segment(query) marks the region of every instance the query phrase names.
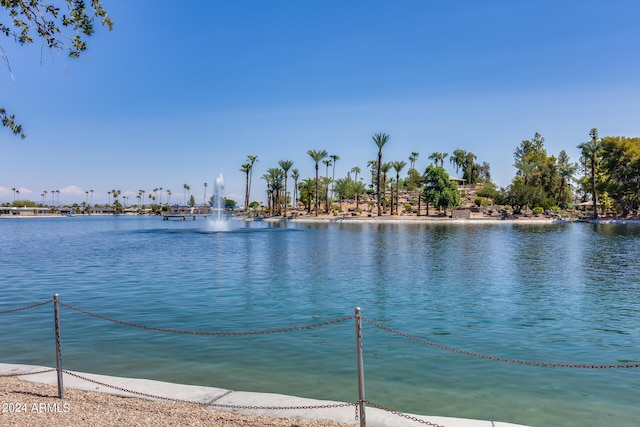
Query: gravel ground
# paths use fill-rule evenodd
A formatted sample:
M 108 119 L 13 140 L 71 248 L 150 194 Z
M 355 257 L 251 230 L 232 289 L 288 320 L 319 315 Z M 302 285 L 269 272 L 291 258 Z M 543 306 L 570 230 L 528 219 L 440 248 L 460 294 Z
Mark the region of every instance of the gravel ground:
M 0 377 L 0 426 L 36 427 L 47 426 L 55 427 L 84 426 L 184 426 L 265 427 L 273 426 L 284 427 L 352 427 L 356 424 L 342 424 L 330 421 L 313 421 L 271 417 L 238 415 L 205 408 L 199 405 L 121 397 L 108 394 L 69 389 L 65 389 L 65 400 L 57 399 L 57 387 L 21 380 L 11 377 Z

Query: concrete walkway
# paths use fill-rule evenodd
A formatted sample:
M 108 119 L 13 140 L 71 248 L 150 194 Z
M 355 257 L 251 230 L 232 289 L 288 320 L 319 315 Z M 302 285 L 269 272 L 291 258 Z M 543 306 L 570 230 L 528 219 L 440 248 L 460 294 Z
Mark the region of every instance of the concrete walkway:
M 186 385 L 149 380 L 107 376 L 71 371 L 67 371 L 96 382 L 91 382 L 66 373 L 63 378 L 64 388 L 106 393 L 121 396 L 153 399 L 153 397 L 136 394 L 104 386 L 104 384 L 144 394 L 208 405 L 213 409 L 242 414 L 294 418 L 310 420 L 331 420 L 342 423 L 360 424 L 355 418 L 356 408 L 352 405 L 341 407 L 320 408 L 276 409 L 230 408 L 222 405 L 249 407 L 304 407 L 340 404 L 341 402 L 318 400 L 268 393 L 241 392 L 211 387 Z M 366 425 L 372 427 L 413 427 L 425 424 L 396 415 L 392 413 L 374 408 L 366 407 Z M 407 414 L 412 417 L 446 427 L 527 427 L 519 425 L 494 421 L 485 421 L 455 418 L 415 415 Z M 43 371 L 51 368 L 41 366 L 0 363 L 0 376 Z M 20 376 L 19 379 L 57 386 L 57 372 L 50 372 Z

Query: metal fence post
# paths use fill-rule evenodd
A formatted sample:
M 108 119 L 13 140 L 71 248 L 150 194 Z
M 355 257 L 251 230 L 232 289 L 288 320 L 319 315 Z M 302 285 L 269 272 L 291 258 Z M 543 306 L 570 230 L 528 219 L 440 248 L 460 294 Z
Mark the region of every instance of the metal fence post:
M 359 402 L 359 407 L 360 427 L 366 427 L 365 404 L 365 392 L 364 373 L 362 349 L 362 332 L 361 317 L 360 313 L 361 311 L 360 307 L 356 307 L 355 311 L 356 331 L 356 338 L 358 374 Z
M 56 367 L 57 373 L 58 393 L 58 397 L 63 400 L 64 396 L 63 381 L 62 362 L 61 345 L 60 331 L 59 308 L 59 295 L 55 293 L 53 297 L 54 307 L 54 316 L 55 332 L 56 354 Z

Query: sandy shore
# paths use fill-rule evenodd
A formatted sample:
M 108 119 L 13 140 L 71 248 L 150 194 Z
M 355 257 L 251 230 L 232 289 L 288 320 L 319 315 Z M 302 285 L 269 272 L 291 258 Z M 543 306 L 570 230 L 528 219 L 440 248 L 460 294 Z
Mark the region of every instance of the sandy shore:
M 264 426 L 293 427 L 341 427 L 352 426 L 356 424 L 341 424 L 330 421 L 313 421 L 272 417 L 239 415 L 206 408 L 200 405 L 163 401 L 154 401 L 135 398 L 118 397 L 111 394 L 65 389 L 65 400 L 57 399 L 57 387 L 17 379 L 13 377 L 0 377 L 0 426 L 35 427 L 45 426 L 56 427 L 83 426 L 181 426 L 260 427 Z

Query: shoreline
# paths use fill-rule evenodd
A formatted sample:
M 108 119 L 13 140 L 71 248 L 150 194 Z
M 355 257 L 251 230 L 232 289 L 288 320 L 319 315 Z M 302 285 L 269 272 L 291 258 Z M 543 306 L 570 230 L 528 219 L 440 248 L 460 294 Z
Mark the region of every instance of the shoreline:
M 544 217 L 525 217 L 513 218 L 491 217 L 459 218 L 428 216 L 398 216 L 394 215 L 372 216 L 350 216 L 342 215 L 336 216 L 323 214 L 318 216 L 306 215 L 285 218 L 281 217 L 272 217 L 260 218 L 261 221 L 270 222 L 315 223 L 349 223 L 364 224 L 368 223 L 391 224 L 458 224 L 467 225 L 490 224 L 555 224 L 578 223 L 603 224 L 640 224 L 640 219 L 599 219 L 595 220 L 589 219 L 564 219 Z M 45 214 L 41 215 L 0 215 L 0 219 L 18 219 L 73 218 L 66 215 Z M 162 217 L 159 215 L 149 215 L 127 214 L 122 215 L 104 214 L 94 214 L 88 215 L 81 214 L 74 216 L 79 218 L 100 217 L 138 217 L 142 218 L 153 217 Z M 229 220 L 252 222 L 255 218 L 249 218 L 239 215 L 229 217 Z M 206 216 L 202 218 L 214 218 Z
M 21 427 L 45 425 L 55 427 L 94 425 L 108 426 L 125 425 L 169 425 L 176 426 L 263 427 L 280 426 L 303 427 L 351 427 L 360 425 L 354 403 L 310 399 L 279 394 L 248 392 L 143 379 L 74 372 L 78 377 L 65 374 L 64 379 L 64 399 L 58 399 L 56 369 L 41 366 L 0 363 L 0 394 L 7 409 L 0 412 L 0 425 Z M 371 427 L 411 427 L 416 425 L 412 418 L 426 423 L 456 427 L 527 427 L 523 425 L 504 422 L 410 414 L 408 418 L 367 405 L 366 420 Z M 129 393 L 135 390 L 142 394 Z

